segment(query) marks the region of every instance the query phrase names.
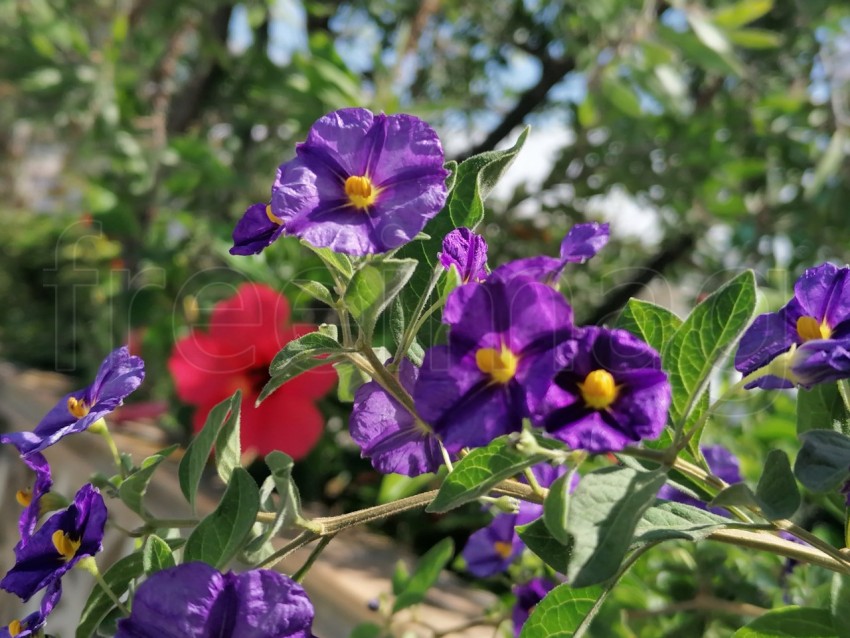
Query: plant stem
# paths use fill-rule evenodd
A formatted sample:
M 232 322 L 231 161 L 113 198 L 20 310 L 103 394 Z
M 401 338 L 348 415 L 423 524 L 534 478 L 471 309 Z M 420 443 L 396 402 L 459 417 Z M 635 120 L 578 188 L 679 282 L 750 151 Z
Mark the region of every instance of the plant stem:
M 88 428 L 88 431 L 99 436 L 104 439 L 112 455 L 115 466 L 122 478 L 126 478 L 127 475 L 122 464 L 120 453 L 104 419 L 99 419 Z
M 300 583 L 306 575 L 316 560 L 325 548 L 333 539 L 335 535 L 329 535 L 321 538 L 321 539 L 317 545 L 313 550 L 304 564 L 292 577 L 293 580 Z
M 442 264 L 438 263 L 433 269 L 427 286 L 424 292 L 418 301 L 413 313 L 399 343 L 389 369 L 391 373 L 395 372 L 403 359 L 421 327 L 420 321 L 424 307 L 431 295 L 444 270 Z M 428 313 L 423 317 L 427 318 L 430 314 L 430 308 Z
M 845 379 L 838 381 L 837 385 L 839 393 L 841 397 L 846 410 L 850 413 L 850 383 Z
M 305 530 L 294 539 L 281 548 L 257 565 L 258 568 L 271 568 L 281 560 L 293 552 L 305 545 L 320 537 L 320 535 L 310 530 Z

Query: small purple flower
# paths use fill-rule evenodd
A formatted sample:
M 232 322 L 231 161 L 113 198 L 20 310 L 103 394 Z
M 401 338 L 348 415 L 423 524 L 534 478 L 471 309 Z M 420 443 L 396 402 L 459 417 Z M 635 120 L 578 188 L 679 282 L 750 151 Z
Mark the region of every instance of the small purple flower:
M 515 531 L 518 517 L 514 514 L 498 514 L 491 523 L 471 534 L 462 552 L 466 565 L 467 570 L 473 575 L 480 578 L 486 578 L 505 571 L 522 550 L 524 545 Z
M 416 418 L 376 382 L 372 380 L 357 389 L 350 421 L 350 432 L 352 437 L 361 448 L 362 457 L 371 459 L 373 466 L 381 473 L 396 473 L 411 476 L 437 471 L 443 462 L 439 444 L 429 426 Z M 420 370 L 405 358 L 399 368 L 399 382 L 412 395 Z
M 515 636 L 519 636 L 524 625 L 534 608 L 557 584 L 549 579 L 541 578 L 534 578 L 526 583 L 514 586 L 513 590 L 516 597 L 516 602 L 513 609 L 512 616 Z
M 766 389 L 789 388 L 796 384 L 806 387 L 816 384 L 850 377 L 850 268 L 826 264 L 806 270 L 796 283 L 794 297 L 779 311 L 758 316 L 742 337 L 735 359 L 735 367 L 746 376 L 767 366 L 769 374 L 749 383 L 746 388 L 760 387 Z
M 19 490 L 16 494 L 17 502 L 24 507 L 19 522 L 19 531 L 22 545 L 26 543 L 33 534 L 40 516 L 40 503 L 43 496 L 49 491 L 53 484 L 49 465 L 45 457 L 40 453 L 33 453 L 29 457 L 25 457 L 24 461 L 36 475 L 33 488 Z
M 703 455 L 712 473 L 726 483 L 733 484 L 742 482 L 738 460 L 728 449 L 721 445 L 700 447 Z M 708 508 L 705 503 L 666 483 L 658 492 L 657 498 L 682 503 L 706 510 L 719 515 L 725 515 L 728 511 L 723 508 Z
M 122 404 L 123 400 L 140 385 L 144 377 L 144 363 L 141 358 L 130 355 L 127 346 L 122 346 L 108 355 L 101 365 L 94 381 L 90 386 L 70 393 L 60 400 L 38 425 L 33 432 L 16 432 L 0 435 L 0 443 L 12 444 L 17 448 L 22 457 L 26 458 L 51 446 L 67 435 L 82 432 L 106 415 Z
M 483 283 L 462 285 L 449 295 L 442 320 L 450 326 L 447 345 L 432 347 L 426 352 L 414 395 L 417 412 L 438 434 L 449 452 L 456 453 L 462 448 L 485 445 L 498 436 L 520 430 L 523 418 L 529 416 L 526 386 L 532 379 L 541 378 L 548 381 L 554 372 L 554 347 L 573 335 L 572 310 L 562 296 L 549 286 L 523 278 L 504 281 L 489 279 Z
M 284 221 L 285 233 L 297 236 L 318 247 L 327 247 L 334 251 L 358 256 L 389 251 L 411 241 L 444 206 L 447 196 L 446 178 L 449 173 L 444 167 L 444 156 L 439 137 L 428 124 L 411 115 L 375 115 L 363 108 L 346 108 L 325 115 L 312 126 L 305 142 L 296 146 L 296 158 L 280 166 L 272 191 L 271 214 Z
M 265 569 L 256 569 L 240 574 L 230 572 L 223 574 L 206 563 L 192 562 L 154 573 L 137 589 L 130 617 L 118 621 L 117 638 L 311 638 L 314 609 L 306 593 L 300 585 L 283 574 Z
M 233 244 L 229 252 L 234 255 L 245 255 L 258 254 L 276 240 L 284 232 L 283 221 L 275 216 L 272 212 L 271 206 L 264 203 L 255 203 L 248 208 L 233 230 Z
M 25 543 L 19 542 L 15 549 L 16 563 L 0 582 L 0 587 L 19 596 L 26 601 L 36 592 L 58 580 L 85 556 L 92 556 L 101 550 L 107 511 L 104 501 L 98 490 L 88 483 L 78 491 L 73 502 L 68 508 L 53 515 Z
M 605 246 L 609 239 L 609 224 L 592 222 L 573 226 L 562 241 L 560 249 L 560 259 L 544 256 L 539 256 L 515 260 L 499 267 L 493 271 L 493 276 L 505 280 L 520 276 L 527 277 L 548 284 L 556 283 L 568 263 L 582 263 L 591 258 Z
M 439 256 L 441 264 L 448 270 L 451 266 L 455 265 L 463 283 L 483 281 L 487 276 L 486 264 L 488 247 L 483 237 L 466 228 L 458 228 L 447 234 L 443 240 L 442 245 L 443 250 Z
M 583 329 L 575 341 L 562 345 L 557 356 L 560 370 L 554 377 L 554 383 L 537 385 L 534 390 L 535 423 L 574 449 L 584 449 L 594 454 L 620 450 L 628 444 L 659 437 L 664 427 L 671 398 L 671 389 L 666 375 L 661 369 L 660 357 L 655 350 L 626 331 L 588 327 Z
M 62 592 L 60 579 L 50 583 L 41 601 L 39 609 L 33 612 L 21 620 L 14 620 L 0 630 L 0 638 L 26 638 L 39 635 L 40 630 L 44 627 L 47 618 L 55 607 L 61 597 Z

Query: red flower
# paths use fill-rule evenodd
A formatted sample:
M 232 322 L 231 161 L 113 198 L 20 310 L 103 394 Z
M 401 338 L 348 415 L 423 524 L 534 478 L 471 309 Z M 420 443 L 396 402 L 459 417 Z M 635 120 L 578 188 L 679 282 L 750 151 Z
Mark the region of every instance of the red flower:
M 267 286 L 256 284 L 242 284 L 233 297 L 221 301 L 214 307 L 208 332 L 195 329 L 190 335 L 177 342 L 168 363 L 180 399 L 197 407 L 194 417 L 195 432 L 201 429 L 211 408 L 241 387 L 243 393 L 241 415 L 241 439 L 243 452 L 252 451 L 264 455 L 273 450 L 281 450 L 296 459 L 303 457 L 311 450 L 321 435 L 325 419 L 313 403 L 334 387 L 335 373 L 325 366 L 310 371 L 286 383 L 256 408 L 254 403 L 268 379 L 268 365 L 281 348 L 290 341 L 315 330 L 315 326 L 304 324 L 289 324 L 290 308 L 286 298 Z

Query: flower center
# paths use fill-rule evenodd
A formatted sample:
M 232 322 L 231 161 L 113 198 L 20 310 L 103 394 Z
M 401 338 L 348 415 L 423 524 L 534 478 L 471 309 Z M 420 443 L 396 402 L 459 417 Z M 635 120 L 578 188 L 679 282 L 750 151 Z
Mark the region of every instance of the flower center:
M 500 351 L 493 348 L 482 348 L 476 351 L 476 363 L 479 369 L 486 374 L 490 375 L 494 382 L 505 384 L 515 377 L 519 359 L 507 346 L 503 344 Z
M 513 549 L 512 544 L 504 541 L 496 541 L 494 544 L 494 549 L 499 556 L 503 559 L 507 559 L 511 556 Z
M 23 625 L 22 625 L 21 621 L 17 620 L 12 620 L 8 626 L 8 631 L 11 637 L 12 638 L 20 634 L 24 629 Z
M 54 546 L 63 559 L 67 561 L 73 558 L 81 545 L 81 540 L 72 540 L 69 535 L 57 529 L 52 536 L 52 541 Z
M 808 316 L 801 316 L 797 321 L 796 326 L 797 332 L 799 336 L 804 342 L 817 339 L 830 339 L 832 332 L 825 319 L 819 323 L 814 317 Z
M 351 203 L 355 208 L 364 209 L 373 204 L 377 197 L 378 191 L 367 176 L 349 176 L 345 182 L 345 191 Z
M 79 400 L 74 397 L 69 397 L 67 401 L 67 408 L 71 415 L 79 419 L 87 415 L 90 411 L 90 407 L 86 404 L 84 400 L 80 399 Z
M 272 213 L 271 205 L 267 205 L 265 209 L 266 214 L 269 220 L 276 225 L 280 225 L 284 222 Z
M 619 389 L 616 385 L 614 378 L 608 371 L 601 369 L 597 369 L 588 374 L 583 383 L 578 383 L 581 394 L 587 406 L 599 410 L 607 408 L 616 400 Z
M 32 498 L 32 490 L 28 488 L 24 488 L 16 492 L 16 499 L 19 504 L 23 507 L 27 507 L 31 504 Z

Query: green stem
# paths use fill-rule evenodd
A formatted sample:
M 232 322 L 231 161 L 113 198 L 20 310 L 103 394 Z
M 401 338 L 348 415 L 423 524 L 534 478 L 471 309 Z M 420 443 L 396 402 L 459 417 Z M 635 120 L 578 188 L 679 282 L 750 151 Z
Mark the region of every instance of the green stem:
M 837 385 L 838 389 L 846 410 L 850 414 L 850 383 L 847 379 L 838 381 Z
M 309 530 L 305 530 L 294 539 L 275 552 L 256 566 L 259 568 L 270 568 L 289 555 L 303 546 L 319 538 L 321 535 Z
M 389 367 L 390 372 L 394 373 L 397 369 L 419 331 L 421 327 L 419 321 L 422 316 L 423 309 L 440 278 L 444 270 L 442 264 L 438 263 L 434 268 L 425 291 L 419 299 L 408 324 L 403 334 L 392 361 Z M 429 316 L 430 312 L 423 317 Z
M 167 519 L 149 518 L 144 521 L 149 527 L 158 528 L 188 528 L 195 527 L 201 521 L 198 519 Z
M 125 616 L 129 616 L 130 612 L 124 604 L 123 604 L 103 578 L 93 557 L 88 556 L 77 562 L 77 567 L 86 570 L 91 574 L 107 596 Z
M 104 419 L 100 418 L 87 429 L 91 433 L 96 434 L 102 437 L 106 443 L 112 455 L 114 464 L 122 478 L 126 478 L 127 474 L 123 466 L 120 453 Z
M 333 539 L 335 535 L 329 535 L 322 538 L 313 550 L 304 564 L 292 577 L 293 580 L 300 583 L 306 575 L 316 560 L 325 548 Z

